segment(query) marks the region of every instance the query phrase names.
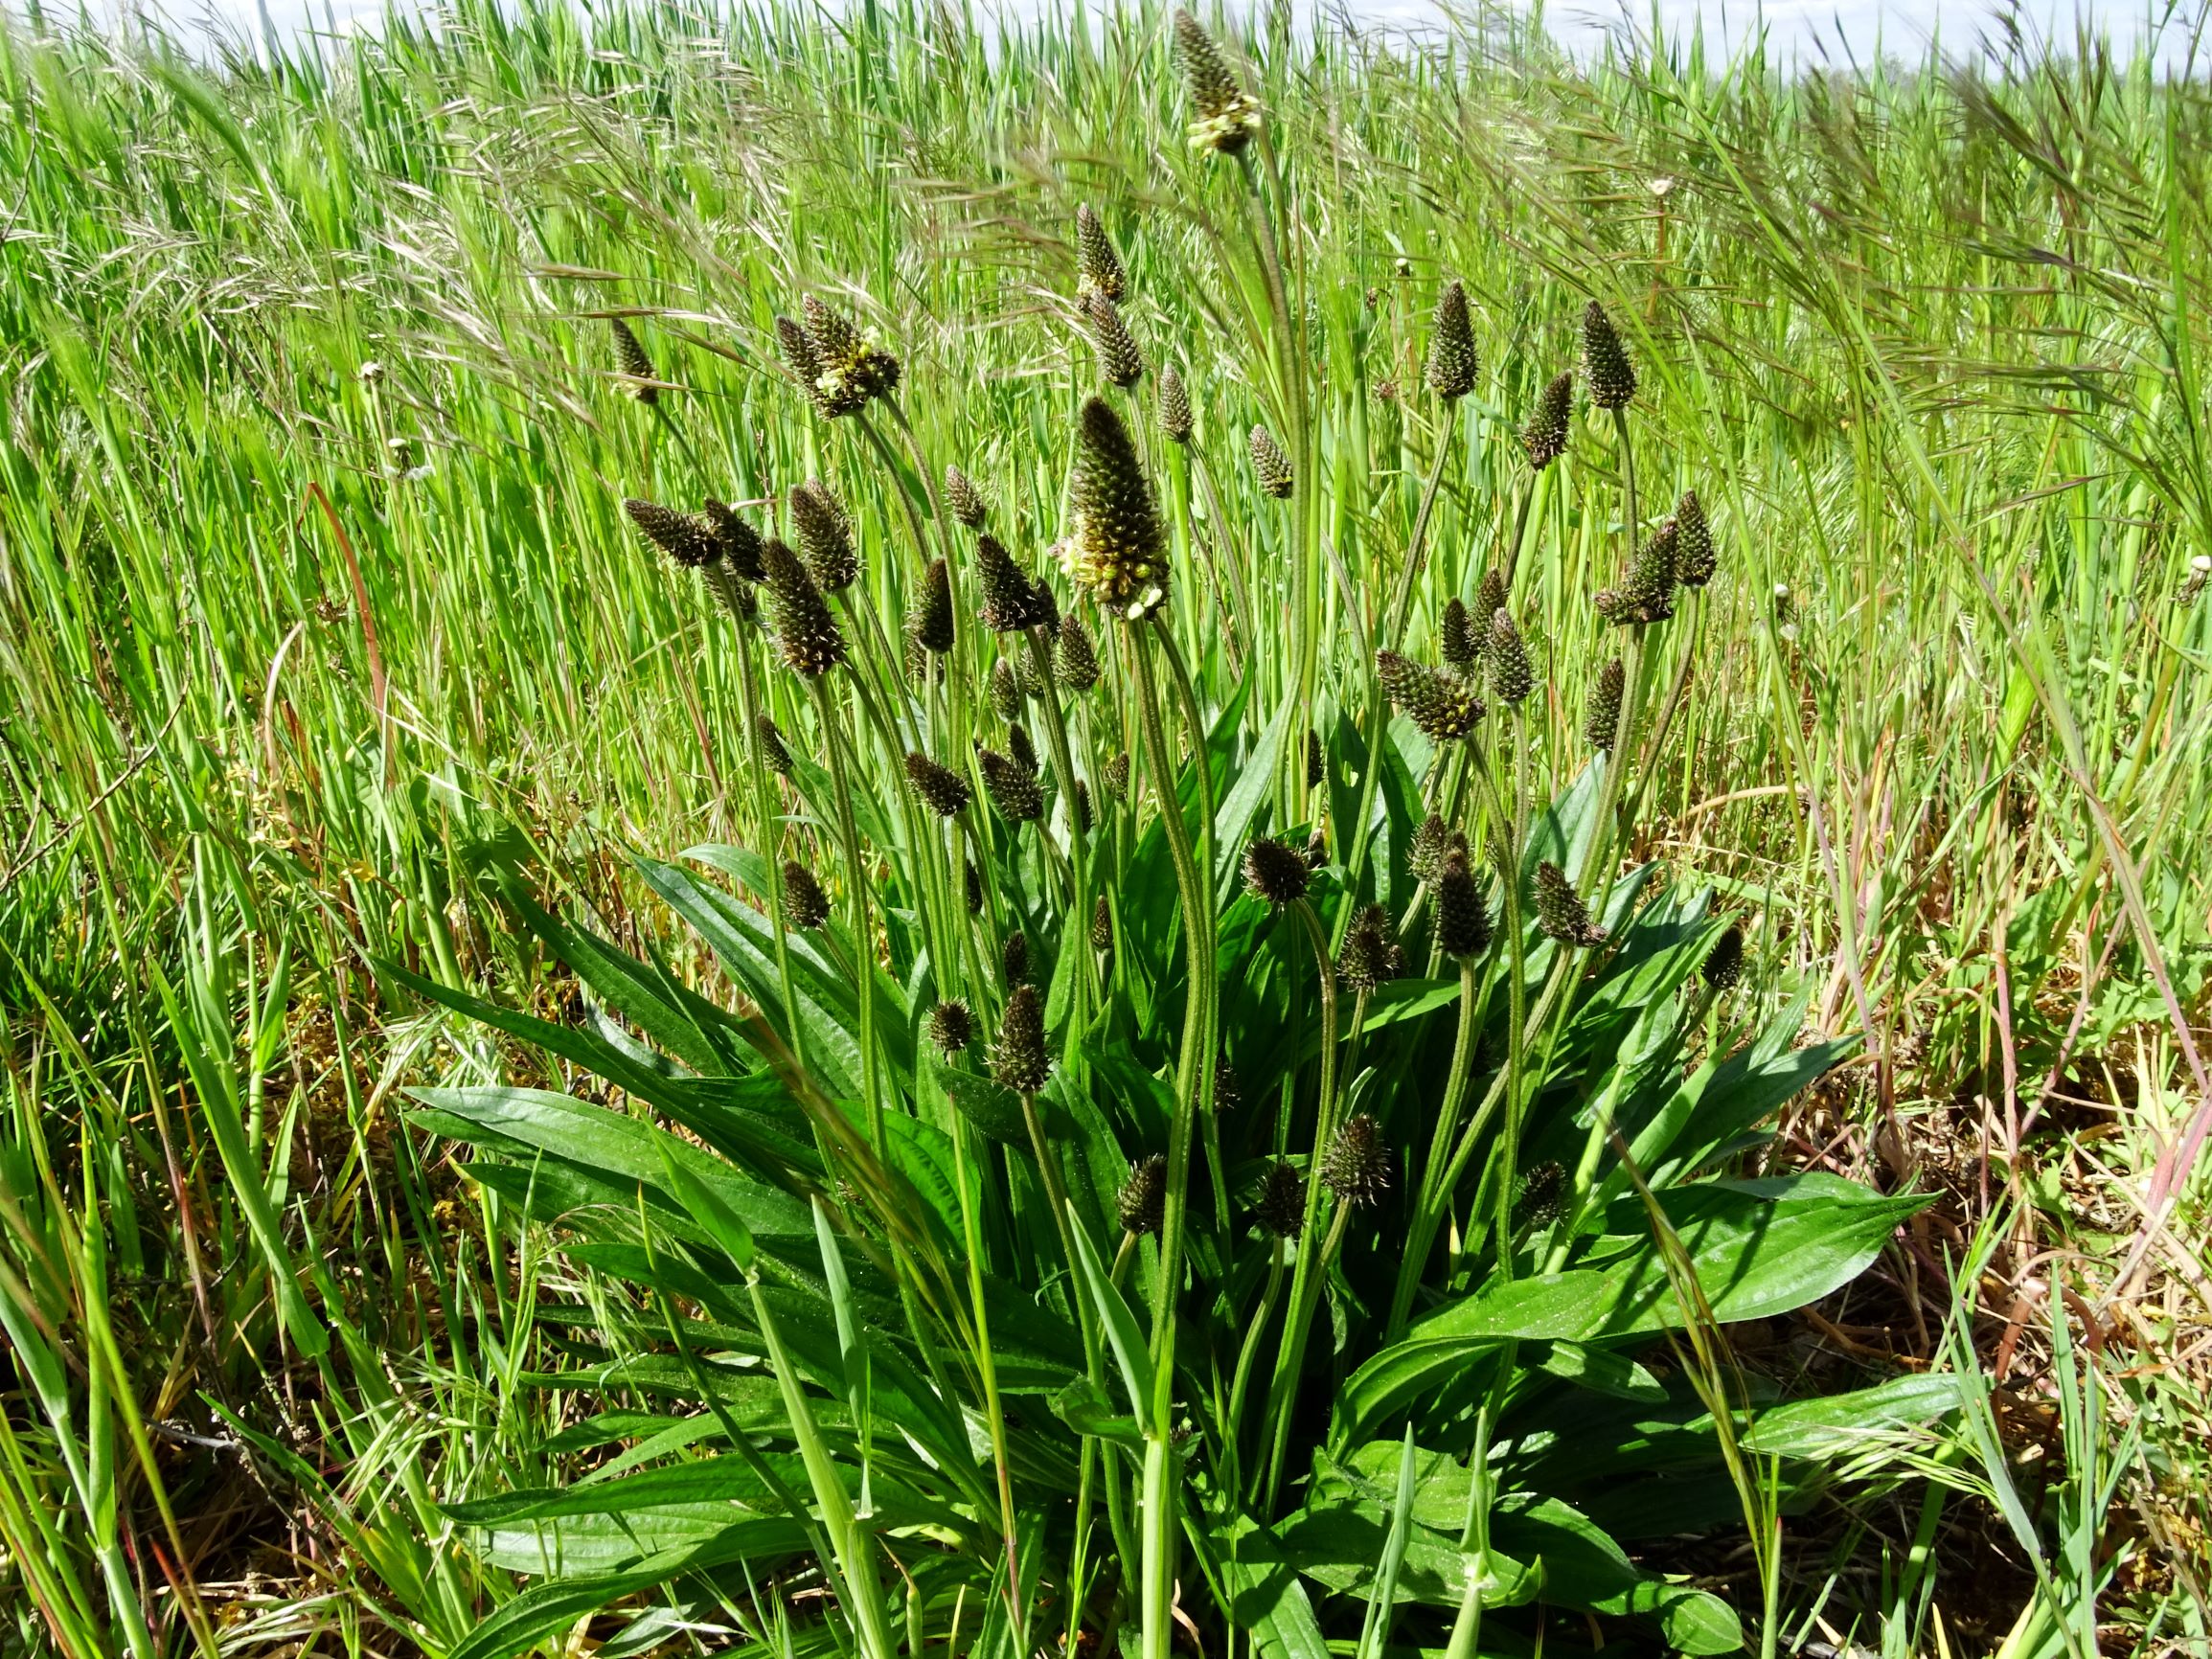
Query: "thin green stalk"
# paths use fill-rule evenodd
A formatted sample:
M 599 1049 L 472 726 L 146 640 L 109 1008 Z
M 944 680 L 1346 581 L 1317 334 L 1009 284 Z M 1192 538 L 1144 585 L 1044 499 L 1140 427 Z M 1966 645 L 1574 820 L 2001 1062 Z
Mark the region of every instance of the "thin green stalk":
M 852 805 L 844 727 L 823 676 L 807 680 L 825 737 L 836 807 L 836 826 L 846 868 L 855 963 L 853 967 L 857 998 L 861 1080 L 872 1146 L 878 1159 L 887 1156 L 882 1102 L 878 1086 L 875 1017 L 875 961 L 869 895 L 872 884 L 865 866 Z

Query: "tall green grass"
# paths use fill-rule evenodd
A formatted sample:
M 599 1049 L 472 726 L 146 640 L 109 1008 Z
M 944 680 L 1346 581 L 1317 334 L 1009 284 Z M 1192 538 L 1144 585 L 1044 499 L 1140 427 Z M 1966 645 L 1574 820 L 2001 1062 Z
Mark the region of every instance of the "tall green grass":
M 1070 422 L 1092 368 L 1070 311 L 1075 204 L 1097 204 L 1130 267 L 1139 339 L 1178 352 L 1202 398 L 1199 490 L 1219 491 L 1256 605 L 1234 660 L 1190 575 L 1173 616 L 1212 703 L 1247 678 L 1262 711 L 1303 690 L 1363 708 L 1333 581 L 1252 484 L 1240 435 L 1267 412 L 1201 218 L 1162 18 L 1145 13 L 992 31 L 946 11 L 576 14 L 536 7 L 390 23 L 380 42 L 211 73 L 164 41 L 0 32 L 1 444 L 0 982 L 9 1102 L 0 1140 L 0 1295 L 14 1373 L 0 1419 L 0 1593 L 26 1651 L 145 1653 L 311 1638 L 330 1651 L 454 1643 L 517 1586 L 465 1547 L 440 1503 L 559 1479 L 571 1403 L 540 1389 L 539 1289 L 596 1296 L 398 1110 L 410 1084 L 540 1079 L 540 1062 L 394 990 L 370 960 L 550 1009 L 571 985 L 511 925 L 486 871 L 526 857 L 621 941 L 713 977 L 620 855 L 760 837 L 734 670 L 695 593 L 640 554 L 617 503 L 725 489 L 757 500 L 818 472 L 845 488 L 888 626 L 905 536 L 897 499 L 844 432 L 809 420 L 776 372 L 770 318 L 806 288 L 839 296 L 902 352 L 919 444 L 982 479 L 1031 552 L 1057 534 Z M 1758 960 L 1816 976 L 1815 1024 L 1869 1035 L 1855 1083 L 1789 1125 L 1791 1150 L 1902 1182 L 1917 1168 L 2011 1219 L 1984 1304 L 2040 1331 L 2054 1283 L 2136 1341 L 2182 1331 L 2204 1195 L 2194 1159 L 2207 946 L 2206 628 L 2190 561 L 2212 551 L 2204 408 L 2207 94 L 2095 50 L 2021 58 L 2004 78 L 1885 63 L 1845 79 L 1699 52 L 1579 67 L 1502 19 L 1409 48 L 1270 24 L 1244 41 L 1300 203 L 1326 542 L 1361 585 L 1395 575 L 1439 441 L 1434 407 L 1414 395 L 1434 291 L 1456 275 L 1472 296 L 1485 380 L 1458 417 L 1409 634 L 1420 647 L 1512 527 L 1506 436 L 1572 349 L 1583 301 L 1604 300 L 1643 366 L 1649 498 L 1703 490 L 1723 537 L 1697 678 L 1651 791 L 1640 847 L 1696 871 L 1756 923 Z M 1582 717 L 1586 596 L 1614 576 L 1609 449 L 1587 430 L 1566 481 L 1539 494 L 1523 591 L 1547 691 L 1528 717 L 1565 753 Z M 2165 1430 L 2113 1440 L 2136 1491 L 2186 1490 L 2201 1407 L 2155 1382 L 2082 1382 L 2105 1359 L 2060 1343 L 2068 1438 L 2097 1410 Z M 613 382 L 606 312 L 635 313 L 700 464 Z M 1899 1244 L 1890 1265 L 1941 1329 L 1946 1238 Z M 2047 1572 L 2085 1596 L 2100 1572 L 2072 1494 Z M 2144 1618 L 2202 1631 L 2186 1571 Z M 1904 1608 L 1946 1593 L 1916 1554 Z M 768 690 L 787 728 L 811 725 L 788 681 Z

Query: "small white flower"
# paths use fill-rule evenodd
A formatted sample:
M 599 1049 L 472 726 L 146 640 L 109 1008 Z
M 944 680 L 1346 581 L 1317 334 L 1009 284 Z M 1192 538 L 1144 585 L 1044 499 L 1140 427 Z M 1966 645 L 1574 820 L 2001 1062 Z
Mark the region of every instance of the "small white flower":
M 363 384 L 374 385 L 380 382 L 385 376 L 385 368 L 377 359 L 364 360 L 356 372 L 356 378 Z

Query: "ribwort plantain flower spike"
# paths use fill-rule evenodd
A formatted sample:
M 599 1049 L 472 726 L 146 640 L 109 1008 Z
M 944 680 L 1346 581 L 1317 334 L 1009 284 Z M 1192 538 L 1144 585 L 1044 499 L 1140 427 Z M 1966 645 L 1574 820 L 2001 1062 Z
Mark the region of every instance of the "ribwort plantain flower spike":
M 804 866 L 795 861 L 787 861 L 782 867 L 783 903 L 786 919 L 798 931 L 811 931 L 822 926 L 830 916 L 830 903 L 817 878 Z
M 1675 578 L 1681 586 L 1701 589 L 1707 585 L 1717 571 L 1717 554 L 1709 521 L 1697 491 L 1690 489 L 1679 497 L 1673 519 L 1676 529 L 1676 542 L 1675 550 Z
M 1585 308 L 1582 327 L 1584 369 L 1593 405 L 1610 411 L 1624 408 L 1634 398 L 1638 378 L 1631 361 L 1610 319 L 1602 305 L 1593 298 Z
M 1484 898 L 1464 852 L 1454 847 L 1442 858 L 1436 890 L 1436 943 L 1443 954 L 1466 961 L 1482 955 L 1490 946 L 1493 931 Z
M 1114 943 L 1114 929 L 1112 913 L 1108 899 L 1103 894 L 1095 902 L 1089 932 L 1089 943 L 1094 949 L 1103 952 L 1112 950 Z
M 1472 732 L 1486 711 L 1481 699 L 1464 683 L 1387 649 L 1377 653 L 1378 677 L 1384 693 L 1433 742 L 1448 742 L 1463 739 Z
M 1079 274 L 1079 292 L 1096 292 L 1118 306 L 1127 296 L 1126 271 L 1099 216 L 1087 203 L 1079 205 L 1077 212 L 1077 248 Z
M 1040 777 L 1038 758 L 1033 742 L 1024 725 L 1016 721 L 1010 723 L 1008 738 L 1008 755 L 1032 780 Z
M 758 532 L 724 502 L 709 496 L 704 502 L 704 514 L 723 561 L 735 577 L 747 583 L 758 583 L 762 579 L 761 555 L 762 539 Z
M 660 392 L 653 364 L 631 326 L 623 317 L 609 317 L 618 367 L 618 376 L 625 390 L 640 403 L 649 407 L 657 403 Z
M 823 412 L 833 417 L 859 412 L 871 398 L 886 397 L 899 385 L 901 367 L 898 358 L 878 349 L 850 319 L 810 293 L 802 299 L 802 313 L 818 370 L 814 384 Z
M 1186 446 L 1191 441 L 1194 425 L 1193 413 L 1186 386 L 1178 372 L 1171 365 L 1161 370 L 1156 381 L 1157 398 L 1157 420 L 1161 434 L 1174 443 Z
M 1026 984 L 1029 976 L 1030 961 L 1027 935 L 1017 929 L 1004 940 L 1001 952 L 1001 972 L 1004 983 L 1010 987 Z
M 1318 788 L 1325 782 L 1327 774 L 1325 751 L 1317 732 L 1310 727 L 1306 736 L 1306 783 L 1309 789 Z
M 1062 688 L 1077 694 L 1088 692 L 1100 682 L 1102 671 L 1094 644 L 1088 630 L 1075 614 L 1069 613 L 1061 618 L 1058 631 L 1054 660 L 1057 679 Z
M 1012 665 L 1006 658 L 999 658 L 993 664 L 989 680 L 989 695 L 993 708 L 1001 718 L 1010 722 L 1018 721 L 1023 711 L 1023 693 Z
M 788 780 L 793 774 L 792 759 L 783 737 L 772 716 L 764 712 L 756 715 L 755 727 L 764 761 L 773 774 Z
M 1152 490 L 1126 425 L 1109 405 L 1094 396 L 1086 399 L 1080 412 L 1072 493 L 1077 521 L 1063 553 L 1069 578 L 1105 607 L 1135 622 L 1154 614 L 1168 600 L 1169 568 L 1164 532 Z
M 853 411 L 830 408 L 821 389 L 822 366 L 812 341 L 803 325 L 794 318 L 780 314 L 773 320 L 780 352 L 794 378 L 819 412 L 828 419 Z
M 1732 989 L 1741 980 L 1745 958 L 1745 936 L 1741 924 L 1731 924 L 1716 943 L 1703 963 L 1700 971 L 1705 984 L 1718 994 Z
M 1559 865 L 1546 859 L 1539 864 L 1536 880 L 1535 905 L 1539 927 L 1546 936 L 1569 946 L 1591 946 L 1602 943 L 1608 935 L 1592 919 L 1586 907 Z
M 846 643 L 820 592 L 797 556 L 781 540 L 771 539 L 763 544 L 763 584 L 767 593 L 772 623 L 780 649 L 787 665 L 806 678 L 817 677 L 847 659 Z
M 1387 911 L 1380 904 L 1366 906 L 1357 912 L 1346 933 L 1336 967 L 1339 984 L 1358 994 L 1369 994 L 1381 985 L 1402 977 L 1405 968 L 1403 954 L 1397 944 Z
M 1669 518 L 1639 547 L 1621 588 L 1600 591 L 1594 602 L 1602 617 L 1617 625 L 1647 625 L 1665 621 L 1674 616 L 1674 599 L 1679 531 L 1677 519 Z
M 1454 401 L 1470 394 L 1478 382 L 1479 363 L 1471 332 L 1468 302 L 1462 283 L 1455 280 L 1447 284 L 1438 299 L 1433 317 L 1425 373 L 1430 389 L 1447 401 Z
M 1526 645 L 1508 609 L 1500 605 L 1491 614 L 1488 660 L 1491 686 L 1494 695 L 1508 707 L 1516 707 L 1529 696 L 1534 685 L 1533 671 Z
M 1408 847 L 1408 869 L 1417 880 L 1433 883 L 1441 876 L 1445 860 L 1451 847 L 1452 833 L 1442 817 L 1431 813 L 1417 828 Z
M 916 751 L 905 756 L 904 764 L 908 779 L 918 798 L 939 816 L 949 819 L 958 815 L 971 801 L 971 791 L 967 782 L 956 772 Z
M 1439 648 L 1447 667 L 1462 679 L 1474 680 L 1479 674 L 1488 637 L 1476 627 L 1469 607 L 1455 596 L 1447 602 L 1439 624 Z
M 1116 1195 L 1116 1216 L 1125 1232 L 1132 1236 L 1158 1235 L 1164 1224 L 1168 1164 L 1164 1154 L 1155 1154 L 1130 1164 L 1129 1176 Z
M 641 533 L 671 560 L 687 568 L 697 569 L 721 556 L 715 534 L 708 524 L 687 512 L 645 500 L 630 498 L 624 500 L 625 511 Z
M 1131 780 L 1131 761 L 1128 752 L 1122 751 L 1110 758 L 1105 766 L 1105 780 L 1107 792 L 1114 800 L 1126 802 L 1129 797 Z
M 1100 375 L 1108 383 L 1124 391 L 1136 385 L 1143 375 L 1145 367 L 1142 353 L 1114 302 L 1100 291 L 1092 290 L 1083 294 L 1080 303 L 1085 330 L 1092 345 Z
M 1236 1073 L 1226 1057 L 1217 1058 L 1215 1073 L 1215 1090 L 1214 1106 L 1217 1114 L 1231 1114 L 1241 1109 L 1243 1102 Z
M 1604 665 L 1591 684 L 1587 698 L 1584 727 L 1585 740 L 1594 749 L 1610 752 L 1617 739 L 1620 716 L 1625 691 L 1625 668 L 1617 655 Z
M 1260 836 L 1247 845 L 1243 860 L 1243 870 L 1246 888 L 1252 895 L 1274 906 L 1288 905 L 1305 897 L 1311 875 L 1303 856 L 1281 840 Z
M 915 606 L 912 629 L 913 637 L 924 649 L 933 654 L 945 654 L 953 648 L 956 637 L 954 605 L 948 563 L 941 557 L 932 561 L 925 571 L 921 593 Z
M 1260 129 L 1262 118 L 1258 104 L 1247 95 L 1221 52 L 1196 17 L 1186 9 L 1178 9 L 1174 21 L 1176 47 L 1183 65 L 1186 84 L 1195 115 L 1188 131 L 1192 148 L 1233 156 L 1242 153 Z
M 964 1051 L 973 1036 L 973 1015 L 968 1004 L 957 998 L 936 1004 L 926 1018 L 927 1035 L 932 1044 L 948 1058 Z
M 1276 1239 L 1287 1239 L 1296 1238 L 1302 1229 L 1305 1201 L 1305 1181 L 1294 1167 L 1287 1161 L 1278 1160 L 1271 1164 L 1263 1178 L 1253 1212 L 1254 1219 L 1262 1231 Z
M 1544 386 L 1520 437 L 1531 468 L 1539 472 L 1565 454 L 1569 441 L 1573 406 L 1574 377 L 1571 372 L 1562 371 Z
M 1040 1091 L 1049 1078 L 1050 1066 L 1044 1038 L 1043 1005 L 1036 989 L 1024 983 L 1015 986 L 1007 999 L 997 1039 L 990 1057 L 994 1079 L 1002 1086 L 1021 1095 L 1033 1095 Z
M 1355 1208 L 1370 1207 L 1379 1202 L 1392 1184 L 1391 1160 L 1377 1122 L 1370 1114 L 1358 1113 L 1348 1119 L 1337 1130 L 1322 1162 L 1321 1179 L 1342 1203 Z
M 977 537 L 976 568 L 984 603 L 979 614 L 987 628 L 1005 633 L 1051 624 L 1056 618 L 1050 591 L 1025 575 L 1003 545 L 988 533 Z
M 852 584 L 860 572 L 849 519 L 842 506 L 829 487 L 818 479 L 810 479 L 790 489 L 788 499 L 800 554 L 817 586 L 825 592 L 837 592 Z
M 1264 494 L 1275 499 L 1288 499 L 1294 490 L 1294 473 L 1290 459 L 1274 437 L 1264 425 L 1256 424 L 1250 429 L 1249 449 L 1255 478 Z
M 944 496 L 946 508 L 957 521 L 971 531 L 980 530 L 986 521 L 987 504 L 979 488 L 956 466 L 947 464 L 945 474 Z
M 994 808 L 1010 823 L 1017 824 L 1039 821 L 1044 810 L 1041 793 L 1035 776 L 1006 755 L 987 748 L 979 751 L 978 758 L 986 791 Z

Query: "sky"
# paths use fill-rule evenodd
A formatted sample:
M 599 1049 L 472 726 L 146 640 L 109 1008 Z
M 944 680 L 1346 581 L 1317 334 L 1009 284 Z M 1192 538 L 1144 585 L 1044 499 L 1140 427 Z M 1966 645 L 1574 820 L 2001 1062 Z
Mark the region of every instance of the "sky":
M 2001 19 L 2015 13 L 2033 29 L 2063 41 L 2071 39 L 2077 20 L 2103 30 L 2120 46 L 2144 38 L 2170 5 L 2185 21 L 2166 25 L 2160 57 L 2171 66 L 2181 62 L 2188 45 L 2187 18 L 2203 11 L 2208 0 L 1545 0 L 1547 22 L 1556 37 L 1580 50 L 1594 48 L 1628 16 L 1648 32 L 1653 18 L 1671 35 L 1703 25 L 1709 43 L 1735 44 L 1764 27 L 1772 52 L 1809 63 L 1862 61 L 1879 52 L 1916 59 L 1935 36 L 1954 55 L 1969 56 L 1979 41 L 2002 37 Z M 141 4 L 195 34 L 215 28 L 252 40 L 266 21 L 277 34 L 358 28 L 382 13 L 385 0 L 80 0 L 97 17 Z M 1437 19 L 1434 0 L 1293 0 L 1303 8 L 1343 11 L 1360 22 L 1384 27 L 1418 26 Z M 1072 0 L 981 0 L 1019 12 Z M 72 11 L 77 0 L 45 0 L 53 13 Z M 435 0 L 398 0 L 401 6 L 428 9 Z M 24 0 L 0 0 L 0 5 L 20 11 Z

